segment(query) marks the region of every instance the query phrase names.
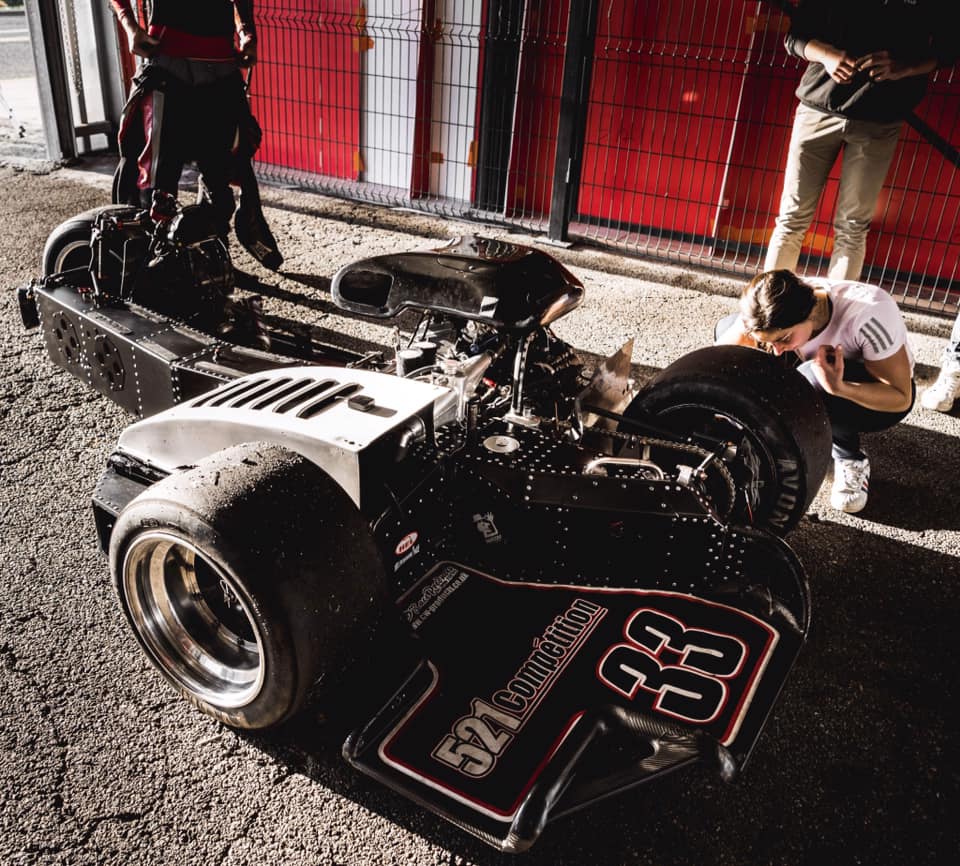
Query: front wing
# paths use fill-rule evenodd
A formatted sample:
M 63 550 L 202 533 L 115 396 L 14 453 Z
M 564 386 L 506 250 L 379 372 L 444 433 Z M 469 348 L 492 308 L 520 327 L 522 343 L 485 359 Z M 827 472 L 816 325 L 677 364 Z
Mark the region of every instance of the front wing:
M 774 605 L 736 606 L 714 599 L 664 590 L 618 589 L 505 581 L 451 561 L 437 562 L 399 601 L 402 614 L 424 644 L 426 660 L 374 719 L 347 739 L 343 754 L 353 765 L 502 850 L 521 851 L 533 844 L 547 820 L 700 759 L 714 761 L 727 779 L 746 761 L 805 637 L 792 615 Z

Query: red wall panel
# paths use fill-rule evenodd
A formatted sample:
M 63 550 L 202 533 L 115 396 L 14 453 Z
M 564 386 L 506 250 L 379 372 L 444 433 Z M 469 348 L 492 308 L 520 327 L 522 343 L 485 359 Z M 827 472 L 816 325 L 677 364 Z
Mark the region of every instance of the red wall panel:
M 298 9 L 285 0 L 258 0 L 256 11 L 260 45 L 258 62 L 251 90 L 252 107 L 264 130 L 264 140 L 257 158 L 261 163 L 343 179 L 356 179 L 359 172 L 360 76 L 360 52 L 365 49 L 363 5 L 345 0 L 327 0 L 322 4 L 302 4 Z
M 735 44 L 710 45 L 717 37 L 717 20 L 729 19 L 731 2 L 741 8 L 740 0 L 712 3 L 709 16 L 694 14 L 690 4 L 653 0 L 637 4 L 611 4 L 609 15 L 601 15 L 598 22 L 578 212 L 586 222 L 609 221 L 618 227 L 640 230 L 669 228 L 675 234 L 704 236 L 712 232 L 730 144 L 741 77 L 736 60 L 743 47 Z
M 568 0 L 544 5 L 528 1 L 523 31 L 513 142 L 507 186 L 507 215 L 519 218 L 530 216 L 543 217 L 548 214 L 551 200 L 561 93 L 568 12 Z

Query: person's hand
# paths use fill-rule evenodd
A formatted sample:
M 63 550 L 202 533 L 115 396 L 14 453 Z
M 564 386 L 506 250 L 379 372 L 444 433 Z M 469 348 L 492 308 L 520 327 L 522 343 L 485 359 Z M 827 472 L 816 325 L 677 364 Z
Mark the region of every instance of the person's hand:
M 127 34 L 129 51 L 134 55 L 146 58 L 152 57 L 156 52 L 159 45 L 159 40 L 151 36 L 134 20 L 127 18 L 123 23 L 124 30 Z
M 257 45 L 256 36 L 250 34 L 245 31 L 240 31 L 238 36 L 239 54 L 239 61 L 241 66 L 245 68 L 252 67 L 257 61 Z
M 888 51 L 878 51 L 860 57 L 856 62 L 856 66 L 859 71 L 866 71 L 872 81 L 895 80 L 904 77 L 904 72 L 902 68 L 890 55 Z
M 838 83 L 848 83 L 857 72 L 857 60 L 848 56 L 845 51 L 839 50 L 827 51 L 821 62 L 831 78 Z
M 817 379 L 826 392 L 832 394 L 838 394 L 842 387 L 844 367 L 844 361 L 841 347 L 824 345 L 819 347 L 815 356 L 812 360 L 812 369 Z

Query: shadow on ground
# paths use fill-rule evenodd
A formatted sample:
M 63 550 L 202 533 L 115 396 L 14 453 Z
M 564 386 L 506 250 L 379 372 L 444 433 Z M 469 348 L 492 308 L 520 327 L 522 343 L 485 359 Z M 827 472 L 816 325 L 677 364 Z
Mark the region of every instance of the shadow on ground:
M 697 767 L 618 796 L 548 826 L 536 847 L 522 858 L 525 864 L 748 862 L 805 863 L 814 862 L 949 862 L 959 839 L 952 805 L 959 794 L 954 707 L 959 697 L 956 666 L 943 663 L 947 636 L 954 631 L 960 608 L 954 588 L 960 583 L 959 560 L 839 524 L 804 520 L 790 539 L 808 568 L 813 596 L 813 624 L 810 636 L 751 761 L 739 779 L 726 785 L 707 767 Z M 269 738 L 255 738 L 258 746 L 291 769 L 475 863 L 488 864 L 520 861 L 496 852 L 426 811 L 412 812 L 400 796 L 343 767 L 339 752 L 343 731 L 302 720 Z
M 881 434 L 863 436 L 863 445 L 871 460 L 870 494 L 867 508 L 858 516 L 867 521 L 912 531 L 931 530 L 960 530 L 960 493 L 954 483 L 951 468 L 957 466 L 955 437 L 907 423 L 902 423 Z
M 241 287 L 268 297 L 274 298 L 306 308 L 321 312 L 342 312 L 335 306 L 330 298 L 331 279 L 326 276 L 284 272 L 280 272 L 278 276 L 301 285 L 315 293 L 324 294 L 324 298 L 298 291 L 292 291 L 274 283 L 261 280 L 248 274 L 237 284 Z

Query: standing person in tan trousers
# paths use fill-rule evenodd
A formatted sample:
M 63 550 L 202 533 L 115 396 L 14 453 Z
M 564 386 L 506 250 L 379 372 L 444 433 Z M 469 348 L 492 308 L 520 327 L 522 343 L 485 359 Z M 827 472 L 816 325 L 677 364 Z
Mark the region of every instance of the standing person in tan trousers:
M 781 203 L 763 269 L 796 271 L 802 244 L 829 174 L 838 156 L 842 154 L 841 173 L 834 223 L 834 246 L 827 275 L 832 279 L 859 280 L 862 268 L 867 234 L 904 121 L 923 98 L 931 71 L 954 63 L 958 38 L 958 0 L 800 0 L 784 43 L 789 53 L 810 61 L 796 93 L 799 100 L 790 141 Z

